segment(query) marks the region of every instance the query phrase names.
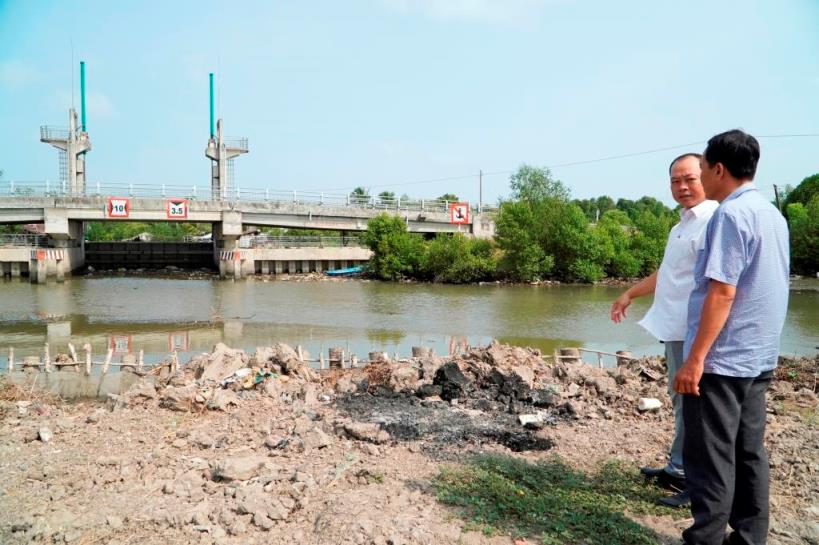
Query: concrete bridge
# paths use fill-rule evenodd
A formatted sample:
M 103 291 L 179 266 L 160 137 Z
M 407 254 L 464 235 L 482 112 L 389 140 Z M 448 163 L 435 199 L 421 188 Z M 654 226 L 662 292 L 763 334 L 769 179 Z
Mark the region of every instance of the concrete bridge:
M 283 249 L 279 248 L 239 248 L 239 239 L 249 226 L 257 226 L 346 231 L 365 231 L 370 219 L 384 212 L 402 218 L 411 233 L 462 233 L 479 237 L 494 236 L 494 223 L 487 211 L 470 208 L 468 204 L 420 199 L 394 199 L 352 195 L 236 189 L 230 196 L 211 198 L 210 191 L 205 194 L 195 186 L 185 187 L 88 184 L 83 195 L 67 192 L 60 186 L 46 182 L 25 184 L 6 182 L 0 185 L 0 224 L 43 224 L 46 241 L 0 246 L 0 259 L 4 273 L 14 275 L 28 273 L 32 281 L 43 282 L 49 277 L 61 278 L 84 265 L 84 221 L 192 222 L 213 224 L 213 256 L 222 276 L 238 278 L 254 273 L 298 269 L 301 273 L 322 268 L 317 263 L 358 263 L 369 259 L 369 250 L 360 247 Z M 297 267 L 289 266 L 289 262 L 298 262 Z

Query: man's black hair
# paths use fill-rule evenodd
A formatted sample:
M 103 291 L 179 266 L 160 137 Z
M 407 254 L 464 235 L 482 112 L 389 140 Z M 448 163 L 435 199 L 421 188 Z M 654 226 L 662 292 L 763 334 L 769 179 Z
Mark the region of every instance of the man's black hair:
M 705 160 L 711 166 L 721 162 L 731 175 L 741 180 L 754 178 L 760 154 L 760 147 L 757 139 L 741 130 L 735 129 L 713 136 L 708 142 L 704 155 Z
M 689 153 L 685 153 L 677 157 L 670 163 L 669 168 L 669 177 L 673 168 L 674 164 L 683 159 L 689 157 L 694 157 L 698 159 L 698 160 L 702 158 L 702 154 L 690 152 Z

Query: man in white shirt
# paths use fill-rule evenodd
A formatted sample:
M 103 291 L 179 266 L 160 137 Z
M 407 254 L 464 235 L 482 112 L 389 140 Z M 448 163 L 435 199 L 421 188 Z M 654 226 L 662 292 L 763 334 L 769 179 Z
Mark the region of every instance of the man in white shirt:
M 687 309 L 689 297 L 694 287 L 694 270 L 698 250 L 701 249 L 707 224 L 718 205 L 717 201 L 706 200 L 704 190 L 700 180 L 700 154 L 688 153 L 675 158 L 669 168 L 671 192 L 675 201 L 683 207 L 680 213 L 680 222 L 671 229 L 660 268 L 652 274 L 625 291 L 611 306 L 611 318 L 616 324 L 626 317 L 626 309 L 634 298 L 654 294 L 653 304 L 639 324 L 658 340 L 664 343 L 669 379 L 669 394 L 671 398 L 675 417 L 675 436 L 671 445 L 669 461 L 664 468 L 642 468 L 641 472 L 678 494 L 660 501 L 668 505 L 681 507 L 689 502 L 683 465 L 683 436 L 682 397 L 673 390 L 674 377 L 678 368 L 683 364 L 683 345 L 686 334 Z

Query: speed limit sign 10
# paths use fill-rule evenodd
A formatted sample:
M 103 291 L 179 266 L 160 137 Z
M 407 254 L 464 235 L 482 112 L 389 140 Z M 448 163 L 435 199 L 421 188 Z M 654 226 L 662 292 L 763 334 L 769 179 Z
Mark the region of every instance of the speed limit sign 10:
M 187 199 L 168 199 L 166 202 L 166 214 L 168 219 L 186 219 L 188 216 L 188 210 L 189 204 Z
M 108 199 L 107 214 L 109 218 L 128 218 L 130 214 L 130 198 L 124 198 L 112 197 Z

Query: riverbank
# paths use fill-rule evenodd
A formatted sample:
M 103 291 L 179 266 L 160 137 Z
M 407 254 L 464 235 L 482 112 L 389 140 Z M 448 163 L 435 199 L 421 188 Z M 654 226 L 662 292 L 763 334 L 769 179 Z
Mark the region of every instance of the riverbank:
M 662 462 L 673 428 L 662 361 L 647 358 L 611 369 L 596 369 L 581 363 L 547 363 L 538 351 L 495 344 L 451 358 L 419 358 L 400 363 L 387 361 L 360 368 L 318 372 L 303 365 L 293 349 L 281 344 L 247 353 L 220 345 L 171 374 L 169 368 L 145 377 L 122 396 L 111 396 L 104 402 L 64 402 L 38 394 L 36 387 L 3 385 L 0 396 L 0 469 L 3 491 L 0 497 L 0 540 L 4 543 L 197 543 L 504 544 L 541 542 L 536 519 L 509 526 L 486 518 L 488 511 L 457 499 L 458 486 L 470 486 L 471 498 L 491 497 L 471 464 L 472 456 L 489 454 L 514 463 L 554 464 L 558 455 L 569 470 L 588 476 L 589 487 L 560 501 L 580 502 L 599 486 L 615 499 L 604 504 L 612 528 L 597 528 L 578 502 L 579 520 L 572 539 L 548 543 L 679 543 L 679 530 L 687 524 L 686 513 L 651 506 L 663 492 L 640 482 L 637 467 Z M 817 538 L 816 507 L 810 502 L 819 490 L 819 432 L 816 395 L 809 382 L 818 370 L 815 358 L 784 365 L 770 396 L 768 435 L 772 466 L 772 544 L 791 544 Z M 600 484 L 589 476 L 614 459 L 624 471 Z M 664 404 L 659 410 L 640 412 L 637 407 L 641 397 L 657 398 Z M 631 541 L 618 541 L 606 532 L 625 530 Z M 526 498 L 525 486 L 513 490 Z

